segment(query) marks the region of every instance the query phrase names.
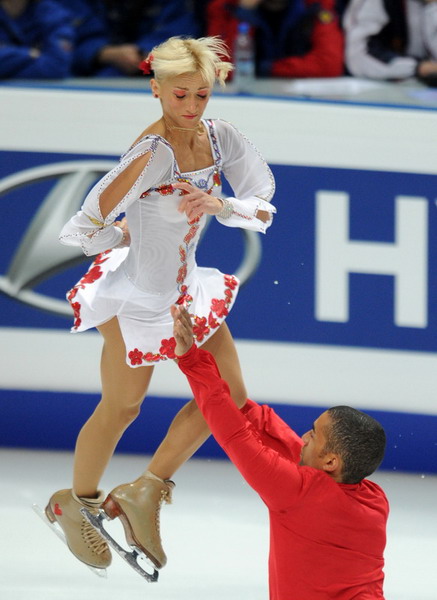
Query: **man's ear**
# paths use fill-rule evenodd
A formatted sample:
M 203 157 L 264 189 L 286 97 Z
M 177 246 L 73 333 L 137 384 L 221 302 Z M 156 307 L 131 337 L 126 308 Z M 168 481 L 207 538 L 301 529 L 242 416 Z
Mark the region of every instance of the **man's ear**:
M 323 470 L 337 481 L 341 479 L 342 466 L 342 461 L 339 455 L 334 453 L 327 453 L 323 459 L 323 467 L 322 465 Z

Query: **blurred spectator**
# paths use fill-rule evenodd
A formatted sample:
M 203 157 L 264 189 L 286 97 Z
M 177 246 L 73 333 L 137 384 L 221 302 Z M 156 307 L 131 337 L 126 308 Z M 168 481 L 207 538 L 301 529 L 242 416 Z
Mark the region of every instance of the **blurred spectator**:
M 72 44 L 74 33 L 70 23 L 68 13 L 53 0 L 0 0 L 0 78 L 4 79 L 13 78 L 63 78 L 69 76 L 72 57 Z
M 335 7 L 335 0 L 211 0 L 208 6 L 208 35 L 218 35 L 227 43 L 232 54 L 239 23 L 246 22 L 250 24 L 255 38 L 256 58 L 256 72 L 258 76 L 286 77 L 293 78 L 316 77 L 333 77 L 342 75 L 344 62 L 343 51 L 343 37 Z
M 77 76 L 99 75 L 103 77 L 141 75 L 138 65 L 151 48 L 174 35 L 183 35 L 198 36 L 198 27 L 193 10 L 193 3 L 188 0 L 125 0 L 121 2 L 117 0 L 56 0 L 71 12 L 76 33 L 76 42 L 73 63 L 73 73 Z
M 350 1 L 351 0 L 336 0 L 335 2 L 335 6 L 337 13 L 340 18 L 342 17 Z
M 426 83 L 433 85 L 437 80 L 437 0 L 407 0 L 403 2 L 396 0 L 350 0 L 343 22 L 346 36 L 346 63 L 348 71 L 355 76 L 377 79 L 399 80 L 417 76 Z

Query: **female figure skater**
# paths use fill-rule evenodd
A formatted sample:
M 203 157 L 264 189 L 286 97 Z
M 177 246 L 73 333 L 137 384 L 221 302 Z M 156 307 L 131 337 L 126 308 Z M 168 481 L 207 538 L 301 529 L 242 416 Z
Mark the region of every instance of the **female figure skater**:
M 110 518 L 121 517 L 128 541 L 146 555 L 159 570 L 166 562 L 159 532 L 159 511 L 162 501 L 169 501 L 173 484 L 169 478 L 206 440 L 210 432 L 194 401 L 188 402 L 176 416 L 145 472 L 136 481 L 118 486 L 106 497 L 98 488 L 100 479 L 123 433 L 138 415 L 155 366 L 166 360 L 175 358 L 171 304 L 185 305 L 193 316 L 196 342 L 212 353 L 237 405 L 242 406 L 247 398 L 234 343 L 225 321 L 237 294 L 239 280 L 215 269 L 197 267 L 195 257 L 199 236 L 208 215 L 214 215 L 222 225 L 265 232 L 276 209 L 269 203 L 274 193 L 274 180 L 269 167 L 252 144 L 230 124 L 222 120 L 202 119 L 216 80 L 223 84 L 233 65 L 221 59 L 228 52 L 217 38 L 185 39 L 174 37 L 154 48 L 142 65 L 144 72 L 153 71 L 152 92 L 162 105 L 162 117 L 145 129 L 117 165 L 92 188 L 80 210 L 63 228 L 60 237 L 61 243 L 81 246 L 86 255 L 98 255 L 85 275 L 68 294 L 75 317 L 73 331 L 79 332 L 96 326 L 104 340 L 101 362 L 102 398 L 96 409 L 79 433 L 75 454 L 73 488 L 52 494 L 45 513 L 52 523 L 58 522 L 65 534 L 69 548 L 77 558 L 91 566 L 103 569 L 111 563 L 111 554 L 105 541 L 81 514 L 82 506 L 97 514 L 101 506 Z M 235 197 L 221 198 L 221 173 L 232 187 Z M 115 220 L 121 213 L 127 216 L 120 221 Z

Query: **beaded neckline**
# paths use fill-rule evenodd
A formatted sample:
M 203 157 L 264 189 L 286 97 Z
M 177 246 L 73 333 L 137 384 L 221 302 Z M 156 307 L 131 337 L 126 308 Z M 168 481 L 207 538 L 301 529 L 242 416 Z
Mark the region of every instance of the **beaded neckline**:
M 202 119 L 201 122 L 204 126 L 209 139 L 214 159 L 214 163 L 199 170 L 182 172 L 179 168 L 175 155 L 174 149 L 168 140 L 159 134 L 154 133 L 150 133 L 142 137 L 125 152 L 121 157 L 122 158 L 126 156 L 136 146 L 146 139 L 160 140 L 171 152 L 173 156 L 173 168 L 175 177 L 180 177 L 184 175 L 192 175 L 212 169 L 214 169 L 214 172 L 219 172 L 222 162 L 222 158 L 214 125 L 214 121 L 211 119 Z

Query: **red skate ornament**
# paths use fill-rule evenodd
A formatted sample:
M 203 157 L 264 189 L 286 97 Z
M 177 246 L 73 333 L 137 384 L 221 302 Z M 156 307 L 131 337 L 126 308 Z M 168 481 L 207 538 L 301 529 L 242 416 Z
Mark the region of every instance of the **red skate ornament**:
M 36 504 L 33 504 L 32 507 L 34 511 L 41 519 L 61 541 L 68 547 L 64 532 L 57 522 L 52 522 L 47 515 L 47 513 Z M 102 568 L 98 568 L 82 563 L 96 575 L 99 577 L 105 578 L 107 577 L 107 573 L 106 569 Z M 60 507 L 57 508 L 61 511 Z

